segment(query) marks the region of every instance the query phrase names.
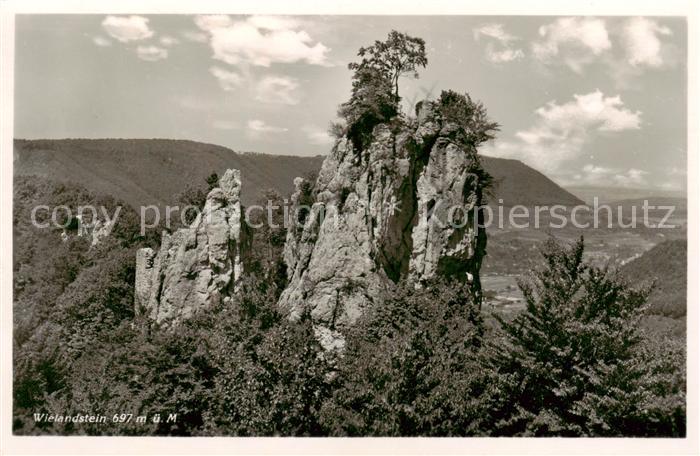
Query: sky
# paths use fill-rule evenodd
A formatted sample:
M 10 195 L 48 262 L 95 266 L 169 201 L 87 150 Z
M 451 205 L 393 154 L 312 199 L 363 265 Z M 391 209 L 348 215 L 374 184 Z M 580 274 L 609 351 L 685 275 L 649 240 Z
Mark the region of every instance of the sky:
M 357 59 L 357 49 L 385 38 L 392 29 L 425 39 L 428 64 L 417 79 L 403 78 L 399 85 L 406 111 L 422 98 L 436 98 L 445 88 L 467 93 L 484 103 L 491 119 L 502 125 L 496 139 L 480 147 L 482 154 L 521 160 L 565 186 L 644 188 L 672 191 L 686 191 L 686 76 L 687 32 L 685 18 L 658 17 L 419 16 L 38 15 L 18 15 L 16 20 L 15 57 L 15 138 L 163 138 L 186 139 L 222 145 L 236 150 L 285 155 L 316 155 L 328 153 L 333 143 L 327 131 L 339 105 L 349 97 L 352 75 L 346 64 Z

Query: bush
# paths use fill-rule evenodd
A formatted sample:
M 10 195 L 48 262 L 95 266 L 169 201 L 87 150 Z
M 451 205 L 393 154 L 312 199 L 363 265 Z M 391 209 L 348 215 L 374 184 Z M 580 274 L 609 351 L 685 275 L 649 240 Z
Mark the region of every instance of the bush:
M 650 288 L 632 289 L 614 272 L 587 265 L 583 260 L 583 238 L 569 248 L 550 240 L 543 247 L 545 266 L 534 273 L 533 278 L 520 284 L 527 303 L 526 310 L 511 321 L 499 320 L 503 333 L 485 354 L 485 363 L 494 376 L 484 400 L 490 417 L 485 428 L 495 435 L 548 436 L 679 436 L 685 433 L 684 386 L 671 379 L 683 379 L 681 355 L 674 355 L 671 363 L 655 356 L 643 344 L 644 334 L 639 330 Z
M 330 435 L 369 436 L 467 435 L 478 432 L 474 429 L 479 414 L 477 402 L 480 386 L 476 355 L 482 342 L 483 326 L 477 305 L 473 302 L 469 290 L 459 284 L 441 283 L 417 291 L 407 284 L 390 294 L 386 302 L 363 317 L 348 337 L 348 350 L 340 361 L 337 381 L 339 385 L 331 401 L 324 405 L 322 417 Z
M 353 88 L 350 100 L 340 106 L 338 114 L 347 124 L 347 136 L 352 142 L 356 150 L 362 151 L 370 144 L 374 127 L 382 123 L 386 123 L 398 114 L 399 107 L 397 101 L 392 93 L 392 85 L 390 80 L 378 70 L 371 68 L 366 68 L 356 71 L 353 77 Z
M 460 94 L 451 90 L 441 92 L 438 102 L 439 111 L 443 118 L 443 122 L 454 124 L 457 128 L 453 134 L 453 139 L 460 144 L 465 146 L 469 149 L 478 147 L 482 143 L 495 138 L 494 134 L 499 128 L 498 123 L 489 121 L 486 110 L 481 102 L 474 102 L 471 98 L 469 94 Z

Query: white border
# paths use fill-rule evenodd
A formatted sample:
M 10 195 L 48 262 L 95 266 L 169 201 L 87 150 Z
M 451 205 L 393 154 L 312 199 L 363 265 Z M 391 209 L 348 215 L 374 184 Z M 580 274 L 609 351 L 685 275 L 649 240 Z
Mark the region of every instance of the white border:
M 329 0 L 239 0 L 235 1 L 133 0 L 92 1 L 84 0 L 0 0 L 0 180 L 1 184 L 0 201 L 4 220 L 0 228 L 0 246 L 5 254 L 0 257 L 1 327 L 0 376 L 2 387 L 0 402 L 0 454 L 241 454 L 322 454 L 326 453 L 347 454 L 370 453 L 439 454 L 698 454 L 698 334 L 700 329 L 698 307 L 698 287 L 700 283 L 698 213 L 700 206 L 700 162 L 698 158 L 698 56 L 698 4 L 692 0 L 637 1 L 613 0 L 526 1 L 504 0 L 486 2 L 435 0 L 429 2 L 417 0 L 344 0 L 336 2 Z M 11 435 L 12 331 L 12 232 L 11 224 L 12 183 L 14 44 L 14 15 L 35 13 L 102 14 L 108 13 L 173 14 L 218 13 L 234 14 L 319 14 L 424 15 L 428 14 L 507 15 L 590 15 L 608 16 L 623 15 L 684 16 L 688 19 L 688 270 L 688 392 L 687 425 L 688 435 L 685 439 L 581 438 L 532 439 L 528 438 L 251 438 L 105 437 L 21 437 Z

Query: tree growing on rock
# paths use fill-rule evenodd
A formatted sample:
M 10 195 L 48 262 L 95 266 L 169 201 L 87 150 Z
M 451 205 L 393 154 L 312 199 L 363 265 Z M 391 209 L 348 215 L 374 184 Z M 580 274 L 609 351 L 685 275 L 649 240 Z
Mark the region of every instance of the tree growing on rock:
M 347 134 L 357 149 L 362 150 L 371 138 L 372 129 L 377 125 L 389 121 L 399 113 L 399 80 L 402 76 L 411 75 L 418 78 L 418 68 L 427 66 L 424 40 L 395 31 L 391 31 L 386 41 L 376 41 L 372 46 L 359 48 L 358 56 L 362 57 L 361 62 L 352 62 L 347 67 L 354 71 L 351 98 L 339 107 L 339 116 L 343 118 L 347 125 Z
M 390 85 L 395 102 L 400 101 L 398 81 L 400 77 L 411 74 L 414 78 L 418 78 L 417 68 L 426 66 L 428 62 L 425 51 L 425 43 L 423 39 L 410 36 L 392 29 L 386 41 L 376 41 L 372 46 L 360 48 L 358 54 L 363 59 L 359 62 L 353 62 L 348 65 L 348 69 L 355 70 L 357 74 L 369 71 L 369 74 L 378 74 L 383 76 Z
M 175 230 L 183 225 L 181 222 L 184 220 L 184 225 L 188 227 L 196 218 L 198 212 L 192 209 L 196 208 L 200 212 L 203 210 L 207 196 L 210 191 L 218 186 L 219 182 L 219 178 L 216 172 L 212 172 L 206 179 L 206 187 L 200 184 L 190 183 L 176 197 L 176 201 L 178 205 L 185 213 L 181 221 L 179 216 L 175 219 L 174 224 Z
M 469 94 L 461 94 L 451 90 L 446 90 L 441 92 L 438 102 L 439 111 L 444 121 L 454 124 L 456 128 L 452 133 L 453 139 L 461 145 L 476 148 L 484 142 L 495 138 L 495 134 L 499 129 L 499 124 L 490 120 L 489 119 L 485 108 L 481 102 L 473 101 Z
M 208 187 L 208 191 L 210 191 L 214 188 L 218 186 L 219 182 L 219 178 L 216 172 L 211 172 L 213 173 L 209 175 L 206 180 Z

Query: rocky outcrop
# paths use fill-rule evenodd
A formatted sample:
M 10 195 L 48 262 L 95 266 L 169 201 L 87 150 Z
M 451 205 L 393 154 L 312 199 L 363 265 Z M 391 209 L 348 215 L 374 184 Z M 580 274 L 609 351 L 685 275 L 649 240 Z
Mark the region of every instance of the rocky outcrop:
M 207 197 L 204 208 L 192 224 L 171 234 L 163 233 L 159 252 L 146 248 L 137 252 L 136 269 L 135 297 L 136 315 L 143 315 L 160 324 L 168 324 L 186 318 L 196 310 L 215 302 L 228 299 L 243 273 L 242 250 L 244 239 L 241 222 L 242 210 L 240 200 L 241 180 L 239 170 L 228 170 L 219 181 L 219 186 L 211 190 Z
M 471 283 L 473 291 L 478 295 L 480 291 L 479 272 L 485 248 L 486 236 L 483 228 L 479 231 L 475 221 L 482 222 L 478 210 L 482 203 L 483 177 L 475 150 L 467 150 L 450 141 L 450 124 L 442 127 L 431 149 L 427 163 L 420 174 L 416 183 L 416 194 L 417 216 L 412 231 L 412 248 L 409 266 L 409 278 L 417 283 L 437 277 L 461 277 Z
M 156 252 L 150 248 L 142 248 L 137 251 L 136 258 L 134 300 L 135 298 L 135 315 L 139 316 L 148 314 L 148 303 L 152 293 L 154 277 L 154 263 Z
M 110 235 L 117 219 L 115 214 L 115 219 L 104 222 L 96 218 L 91 222 L 84 222 L 82 215 L 78 215 L 75 217 L 78 227 L 77 232 L 77 236 L 90 238 L 90 248 L 94 247 L 98 245 L 106 238 Z M 71 236 L 68 229 L 64 227 L 61 234 L 61 239 L 66 243 Z
M 361 152 L 346 138 L 339 139 L 326 159 L 314 186 L 314 202 L 308 213 L 300 207 L 300 200 L 310 199 L 303 192 L 308 186 L 301 178 L 295 181 L 296 191 L 292 199 L 291 221 L 284 253 L 289 282 L 278 303 L 294 320 L 308 311 L 320 341 L 328 348 L 343 347 L 343 330 L 350 326 L 371 306 L 380 304 L 385 290 L 401 279 L 407 279 L 419 286 L 426 281 L 437 277 L 452 276 L 471 283 L 476 297 L 480 293 L 478 273 L 485 246 L 485 232 L 475 226 L 475 207 L 481 206 L 483 175 L 475 148 L 461 146 L 453 140 L 454 125 L 444 122 L 435 103 L 423 102 L 420 107 L 416 122 L 395 132 L 384 124 L 374 127 L 371 144 Z

